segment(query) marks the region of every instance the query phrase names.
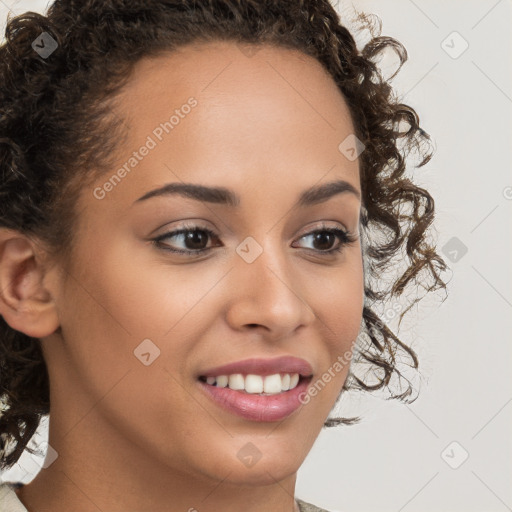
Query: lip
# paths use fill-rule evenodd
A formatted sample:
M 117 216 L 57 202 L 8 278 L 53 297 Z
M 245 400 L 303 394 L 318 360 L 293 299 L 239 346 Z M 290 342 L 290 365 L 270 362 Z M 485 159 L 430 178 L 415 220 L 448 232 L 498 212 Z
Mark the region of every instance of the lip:
M 294 389 L 286 391 L 273 395 L 268 395 L 250 394 L 242 391 L 232 390 L 227 387 L 216 387 L 200 380 L 197 381 L 202 391 L 222 409 L 245 419 L 256 422 L 265 422 L 280 421 L 289 416 L 303 405 L 300 399 L 301 395 L 305 394 L 313 376 L 309 377 L 300 377 L 298 384 Z
M 197 382 L 203 392 L 219 406 L 224 410 L 248 420 L 258 422 L 265 422 L 280 421 L 292 414 L 303 404 L 300 400 L 300 396 L 305 393 L 312 378 L 313 372 L 312 367 L 306 360 L 291 356 L 283 356 L 275 358 L 252 358 L 207 369 L 198 375 Z M 273 375 L 278 373 L 299 374 L 299 383 L 294 389 L 271 395 L 250 394 L 244 391 L 234 390 L 227 387 L 219 387 L 207 384 L 203 378 L 224 375 L 240 374 L 244 375 L 253 374 L 263 376 Z
M 227 364 L 202 371 L 198 376 L 207 377 L 216 377 L 222 375 L 230 375 L 238 373 L 245 375 L 250 374 L 254 374 L 263 376 L 272 375 L 278 373 L 297 373 L 302 377 L 308 377 L 312 375 L 313 371 L 311 366 L 306 360 L 291 356 L 283 356 L 275 358 L 252 358 Z

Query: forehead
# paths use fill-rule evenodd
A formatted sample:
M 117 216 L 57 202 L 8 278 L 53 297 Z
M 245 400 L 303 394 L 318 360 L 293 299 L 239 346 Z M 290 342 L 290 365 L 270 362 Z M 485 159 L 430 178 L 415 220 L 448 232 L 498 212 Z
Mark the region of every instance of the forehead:
M 224 41 L 189 45 L 173 52 L 142 60 L 136 65 L 131 79 L 119 96 L 121 110 L 129 117 L 132 133 L 152 133 L 155 121 L 163 122 L 191 97 L 196 98 L 199 104 L 188 123 L 201 124 L 204 129 L 224 135 L 230 132 L 236 133 L 239 137 L 272 134 L 276 128 L 294 127 L 295 136 L 302 134 L 310 138 L 316 133 L 321 140 L 327 133 L 334 134 L 340 131 L 353 131 L 349 110 L 341 93 L 331 77 L 319 62 L 297 50 L 266 45 L 254 47 L 253 53 L 246 51 L 247 47 Z
M 251 84 L 260 88 L 262 93 L 284 87 L 284 91 L 290 93 L 294 90 L 300 94 L 299 89 L 306 89 L 312 85 L 322 89 L 317 92 L 323 95 L 327 93 L 338 93 L 336 86 L 329 74 L 317 60 L 299 50 L 266 44 L 258 45 L 239 44 L 229 41 L 213 41 L 188 44 L 171 51 L 162 51 L 158 55 L 141 59 L 135 65 L 130 82 L 123 90 L 128 94 L 136 94 L 147 85 L 147 79 L 150 78 L 155 93 L 168 91 L 171 86 L 176 93 L 179 89 L 192 87 L 205 93 L 206 89 L 218 90 L 222 87 L 232 86 L 252 89 Z M 148 101 L 153 98 L 138 97 Z M 283 85 L 288 84 L 288 89 Z
M 185 46 L 177 51 L 141 60 L 135 67 L 132 77 L 116 99 L 115 107 L 129 128 L 127 141 L 120 154 L 118 166 L 127 162 L 133 151 L 144 145 L 149 137 L 153 141 L 151 150 L 123 182 L 123 193 L 128 193 L 133 201 L 151 187 L 178 180 L 213 185 L 223 181 L 240 190 L 254 179 L 262 180 L 275 190 L 282 189 L 283 183 L 306 189 L 322 178 L 343 177 L 359 188 L 358 162 L 348 160 L 339 150 L 339 144 L 354 132 L 348 107 L 336 84 L 318 61 L 296 50 L 267 46 L 258 47 L 252 53 L 230 41 Z

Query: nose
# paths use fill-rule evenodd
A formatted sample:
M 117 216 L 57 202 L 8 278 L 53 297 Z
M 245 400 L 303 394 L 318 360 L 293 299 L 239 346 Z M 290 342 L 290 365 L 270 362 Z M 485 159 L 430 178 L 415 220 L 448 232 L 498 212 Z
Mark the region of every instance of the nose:
M 286 256 L 276 250 L 265 250 L 251 263 L 247 263 L 244 259 L 237 256 L 235 267 L 230 274 L 230 300 L 227 312 L 227 320 L 231 327 L 238 331 L 244 331 L 251 330 L 260 331 L 265 338 L 278 340 L 293 334 L 299 327 L 309 325 L 315 320 L 315 315 L 308 303 L 308 298 L 305 294 L 305 289 L 298 278 L 294 278 L 290 263 Z

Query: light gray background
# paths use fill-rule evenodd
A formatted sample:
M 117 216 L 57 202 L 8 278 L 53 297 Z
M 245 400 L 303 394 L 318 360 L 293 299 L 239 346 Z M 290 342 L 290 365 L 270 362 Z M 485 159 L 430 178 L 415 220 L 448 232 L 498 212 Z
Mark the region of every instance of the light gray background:
M 410 58 L 393 82 L 403 102 L 416 108 L 424 129 L 433 137 L 437 148 L 432 162 L 412 174 L 436 198 L 438 246 L 453 271 L 448 300 L 424 299 L 400 335 L 415 348 L 420 358 L 419 398 L 410 406 L 372 396 L 352 396 L 341 404 L 340 413 L 363 415 L 361 425 L 323 430 L 299 473 L 296 496 L 335 512 L 438 512 L 443 511 L 488 512 L 512 510 L 512 381 L 510 377 L 512 316 L 512 276 L 511 263 L 512 175 L 511 170 L 512 122 L 511 37 L 512 0 L 360 0 L 352 2 L 338 1 L 338 9 L 343 16 L 351 16 L 353 7 L 380 16 L 384 33 L 404 43 Z M 2 475 L 3 481 L 30 481 L 42 464 L 25 453 L 18 465 Z M 0 1 L 0 18 L 4 24 L 9 9 L 18 14 L 27 10 L 45 11 L 47 1 L 4 1 Z M 393 59 L 386 58 L 380 63 L 384 72 L 393 70 Z M 35 439 L 45 441 L 47 430 L 44 425 Z M 466 42 L 470 46 L 459 56 Z M 462 255 L 462 243 L 468 251 Z

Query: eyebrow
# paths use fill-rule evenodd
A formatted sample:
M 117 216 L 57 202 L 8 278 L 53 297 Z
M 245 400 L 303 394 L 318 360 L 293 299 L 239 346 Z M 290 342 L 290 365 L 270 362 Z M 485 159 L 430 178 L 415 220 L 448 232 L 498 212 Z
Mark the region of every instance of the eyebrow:
M 211 187 L 189 183 L 170 183 L 148 192 L 134 202 L 134 204 L 142 202 L 154 197 L 173 195 L 179 195 L 183 197 L 216 204 L 226 205 L 232 207 L 237 207 L 240 203 L 240 197 L 233 191 L 223 187 Z M 344 180 L 337 180 L 320 185 L 314 186 L 302 192 L 296 204 L 299 207 L 306 207 L 315 205 L 326 201 L 337 194 L 349 193 L 355 196 L 360 200 L 361 198 L 359 191 L 351 184 Z

